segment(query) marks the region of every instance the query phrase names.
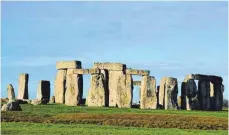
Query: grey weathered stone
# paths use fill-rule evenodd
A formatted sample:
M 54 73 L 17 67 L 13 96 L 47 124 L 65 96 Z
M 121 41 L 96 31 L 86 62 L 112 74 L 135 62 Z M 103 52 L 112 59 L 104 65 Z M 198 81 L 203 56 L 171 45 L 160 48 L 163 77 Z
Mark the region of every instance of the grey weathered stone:
M 141 109 L 156 109 L 157 107 L 157 103 L 156 86 L 156 79 L 154 77 L 150 76 L 143 76 L 142 78 L 141 85 L 140 106 Z
M 99 74 L 101 72 L 100 69 L 96 68 L 92 68 L 90 69 L 72 69 L 72 70 L 67 73 L 69 74 Z
M 52 96 L 50 99 L 49 103 L 53 104 L 54 102 L 55 104 L 55 96 Z
M 163 108 L 166 110 L 168 109 L 169 110 L 176 110 L 178 109 L 177 98 L 178 90 L 177 83 L 177 79 L 175 78 L 169 77 L 166 77 L 162 78 L 160 85 L 159 96 L 159 103 L 162 107 Z
M 77 68 L 81 68 L 81 61 L 60 61 L 56 63 L 56 69 L 61 70 L 59 69 L 63 70 L 66 70 L 70 68 L 72 69 Z
M 207 80 L 199 80 L 198 85 L 198 99 L 200 103 L 200 109 L 203 110 L 210 110 L 210 106 L 211 108 L 210 103 L 210 82 Z
M 28 99 L 28 87 L 29 75 L 26 73 L 22 73 L 21 75 L 20 73 L 19 80 L 18 93 L 18 97 L 16 98 L 21 99 Z
M 66 87 L 65 100 L 65 104 L 71 106 L 76 106 L 81 104 L 82 97 L 83 93 L 83 80 L 82 75 L 76 74 L 67 74 L 66 83 Z M 70 70 L 74 70 L 72 69 L 68 69 L 67 72 L 73 72 Z
M 37 99 L 42 100 L 47 103 L 49 102 L 50 98 L 50 82 L 49 81 L 41 80 L 38 85 L 37 94 Z
M 35 105 L 39 105 L 42 104 L 42 100 L 38 99 L 35 99 L 31 101 L 31 104 Z
M 55 102 L 58 103 L 64 103 L 65 99 L 66 83 L 66 77 L 67 71 L 65 70 L 58 70 L 57 73 L 55 81 L 54 88 Z
M 117 83 L 117 93 L 116 98 L 117 106 L 120 108 L 131 108 L 132 104 L 133 92 L 132 94 L 133 90 L 133 80 L 131 75 L 123 75 L 119 76 Z
M 181 93 L 182 103 L 181 108 L 187 110 L 191 110 L 195 109 L 193 105 L 194 105 L 192 100 L 195 96 L 196 98 L 197 92 L 197 87 L 195 82 L 194 79 L 185 79 L 182 83 L 181 89 Z
M 15 98 L 15 94 L 14 89 L 12 85 L 13 84 L 9 84 L 7 87 L 8 99 L 10 100 L 14 100 Z
M 107 62 L 103 63 L 95 62 L 93 66 L 93 68 L 105 69 L 110 70 L 120 71 L 124 71 L 126 69 L 126 65 L 125 64 L 117 63 L 111 63 Z
M 118 84 L 119 86 L 118 82 L 118 78 L 119 78 L 124 75 L 123 71 L 116 71 L 110 70 L 112 71 L 108 71 L 109 77 L 108 77 L 109 79 L 108 83 L 109 89 L 109 106 L 112 107 L 116 107 L 117 105 L 116 96 L 117 98 Z
M 87 100 L 87 105 L 89 106 L 98 107 L 102 107 L 107 105 L 108 103 L 106 102 L 109 102 L 106 97 L 107 96 L 109 96 L 105 94 L 108 92 L 107 81 L 107 73 L 103 71 L 102 72 L 104 73 L 94 74 L 91 75 L 90 86 L 89 92 Z
M 144 70 L 130 69 L 126 69 L 126 74 L 133 75 L 138 75 L 145 76 L 149 76 L 150 72 L 149 70 Z
M 22 111 L 22 110 L 18 102 L 16 101 L 9 101 L 7 104 L 3 105 L 2 110 L 3 111 Z

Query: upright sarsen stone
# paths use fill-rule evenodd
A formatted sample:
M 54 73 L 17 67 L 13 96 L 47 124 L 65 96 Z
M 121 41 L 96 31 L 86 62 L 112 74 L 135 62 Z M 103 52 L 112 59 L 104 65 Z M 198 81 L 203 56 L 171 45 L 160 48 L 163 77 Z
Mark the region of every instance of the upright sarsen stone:
M 19 78 L 18 93 L 18 97 L 16 98 L 21 99 L 28 99 L 28 87 L 29 75 L 27 73 L 23 73 L 21 74 L 20 74 Z
M 66 82 L 66 87 L 65 100 L 65 104 L 71 106 L 76 106 L 81 104 L 83 92 L 83 79 L 82 75 L 76 74 L 69 74 L 67 73 Z M 68 69 L 67 71 L 68 72 L 72 72 L 70 71 L 74 69 Z
M 118 78 L 117 87 L 117 93 L 116 97 L 117 105 L 119 108 L 131 108 L 132 104 L 133 88 L 133 80 L 131 75 L 122 75 Z
M 57 73 L 54 86 L 54 93 L 55 99 L 55 103 L 63 103 L 65 102 L 65 98 L 66 84 L 66 78 L 67 70 L 58 70 Z
M 140 108 L 143 109 L 156 109 L 157 107 L 157 96 L 156 83 L 156 79 L 154 77 L 150 76 L 143 76 L 142 78 L 141 87 L 140 104 Z
M 167 110 L 177 110 L 178 108 L 177 99 L 178 89 L 177 84 L 177 80 L 176 78 L 168 77 L 163 77 L 161 80 L 160 84 L 159 97 L 159 102 L 160 108 L 164 108 L 165 110 L 169 109 Z
M 210 110 L 210 106 L 211 108 L 210 103 L 210 82 L 207 80 L 199 80 L 198 85 L 198 99 L 200 103 L 200 109 L 203 110 Z
M 87 104 L 88 106 L 99 107 L 107 106 L 109 101 L 108 100 L 107 95 L 108 97 L 107 91 L 108 93 L 107 80 L 107 72 L 103 70 L 101 70 L 101 73 L 96 74 L 98 73 L 91 74 L 90 87 L 88 96 L 87 100 Z
M 41 80 L 38 85 L 37 94 L 37 99 L 43 101 L 44 103 L 48 103 L 50 99 L 50 82 L 45 80 Z
M 13 84 L 9 84 L 7 87 L 8 99 L 10 100 L 14 100 L 15 98 L 15 94 L 14 89 L 12 85 Z

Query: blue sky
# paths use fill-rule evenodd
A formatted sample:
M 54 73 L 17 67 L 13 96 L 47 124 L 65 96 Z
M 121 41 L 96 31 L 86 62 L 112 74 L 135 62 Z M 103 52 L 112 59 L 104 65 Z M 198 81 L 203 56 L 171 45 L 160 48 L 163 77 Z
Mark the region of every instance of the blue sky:
M 50 80 L 52 85 L 51 92 L 53 95 L 53 84 L 56 73 L 55 63 L 60 60 L 81 60 L 83 68 L 91 68 L 94 62 L 119 62 L 127 64 L 128 68 L 147 69 L 151 71 L 151 75 L 156 77 L 157 86 L 163 76 L 169 76 L 176 77 L 179 82 L 179 95 L 180 93 L 180 85 L 185 76 L 190 73 L 211 74 L 222 76 L 224 80 L 225 88 L 224 97 L 227 98 L 228 88 L 228 31 L 228 12 L 227 2 L 2 2 L 2 68 L 2 74 L 1 93 L 3 98 L 7 96 L 6 88 L 9 83 L 13 85 L 17 94 L 18 78 L 19 74 L 24 72 L 29 73 L 29 98 L 36 98 L 36 91 L 39 80 Z M 90 75 L 84 75 L 84 97 L 86 96 L 89 86 Z M 135 87 L 134 92 L 134 101 L 138 101 L 139 88 Z M 135 80 L 140 80 L 142 77 L 134 77 Z

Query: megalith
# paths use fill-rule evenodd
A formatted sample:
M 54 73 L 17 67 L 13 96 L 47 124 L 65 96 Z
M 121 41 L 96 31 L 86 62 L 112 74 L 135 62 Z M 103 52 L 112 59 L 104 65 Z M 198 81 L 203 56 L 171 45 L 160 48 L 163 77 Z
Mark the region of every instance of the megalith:
M 196 105 L 194 101 L 195 98 L 196 100 L 197 92 L 197 87 L 195 82 L 194 79 L 191 79 L 187 78 L 182 82 L 181 89 L 181 98 L 182 102 L 181 104 L 181 108 L 187 110 L 191 110 L 196 109 Z
M 202 79 L 204 80 L 199 80 L 198 85 L 198 98 L 200 105 L 200 109 L 203 110 L 210 110 L 211 106 L 210 101 L 210 81 L 206 80 Z
M 43 101 L 44 103 L 48 103 L 50 99 L 50 81 L 42 80 L 41 80 L 38 85 L 37 94 L 37 99 Z
M 132 104 L 133 88 L 133 80 L 131 75 L 124 75 L 126 74 L 119 76 L 117 83 L 117 97 L 116 95 L 117 106 L 120 108 L 131 108 Z
M 58 70 L 57 73 L 54 86 L 55 104 L 56 103 L 64 103 L 65 99 L 66 83 L 66 78 L 67 70 Z
M 107 96 L 110 96 L 106 93 L 108 92 L 107 79 L 107 72 L 105 70 L 101 70 L 101 73 L 93 73 L 91 74 L 90 85 L 89 93 L 87 99 L 87 105 L 89 106 L 98 107 L 102 107 L 107 106 L 109 101 L 108 100 Z
M 7 87 L 8 99 L 10 100 L 14 100 L 15 98 L 15 94 L 14 89 L 12 85 L 13 84 L 9 84 Z
M 156 79 L 154 77 L 150 76 L 143 76 L 142 79 L 141 83 L 141 87 L 140 104 L 140 108 L 143 109 L 156 109 L 157 107 L 157 96 L 156 83 Z
M 71 74 L 67 73 L 69 72 L 71 73 L 73 69 L 69 69 L 67 70 L 66 85 L 65 100 L 65 104 L 71 106 L 76 106 L 81 104 L 82 97 L 83 93 L 83 79 L 82 75 L 78 74 Z
M 162 79 L 160 84 L 159 97 L 159 105 L 162 106 L 163 109 L 168 110 L 176 110 L 178 109 L 177 96 L 178 93 L 177 80 L 176 78 L 169 77 L 165 77 L 163 78 Z
M 19 79 L 18 92 L 18 97 L 16 98 L 21 99 L 28 99 L 28 87 L 29 75 L 27 73 L 23 73 L 19 75 Z

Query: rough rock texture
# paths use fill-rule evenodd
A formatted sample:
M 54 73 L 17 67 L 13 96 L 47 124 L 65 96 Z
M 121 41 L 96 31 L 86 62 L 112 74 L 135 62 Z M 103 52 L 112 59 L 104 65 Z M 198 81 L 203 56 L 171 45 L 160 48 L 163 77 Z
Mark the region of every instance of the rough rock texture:
M 13 84 L 9 84 L 7 87 L 8 99 L 10 100 L 14 100 L 15 98 L 15 94 L 14 89 L 12 85 Z
M 156 109 L 157 107 L 157 103 L 156 86 L 156 79 L 154 77 L 148 76 L 143 76 L 142 79 L 141 85 L 140 106 L 141 109 Z
M 93 69 L 76 69 L 70 70 L 73 72 L 68 72 L 68 74 L 97 74 L 95 73 L 99 74 L 100 73 L 100 69 L 96 68 L 91 68 Z
M 31 104 L 35 105 L 39 105 L 42 104 L 42 100 L 38 99 L 35 99 L 31 101 Z
M 50 82 L 49 81 L 41 80 L 38 85 L 37 94 L 37 99 L 41 99 L 40 100 L 46 101 L 46 103 L 48 103 L 50 99 Z
M 109 96 L 105 94 L 108 92 L 107 81 L 106 76 L 107 78 L 107 73 L 103 71 L 103 73 L 95 74 L 93 74 L 91 75 L 90 84 L 89 94 L 87 100 L 87 105 L 89 106 L 98 107 L 102 107 L 107 105 L 109 101 L 107 100 L 106 96 Z
M 105 69 L 109 70 L 122 71 L 126 70 L 126 65 L 125 64 L 117 63 L 108 63 L 110 62 L 101 63 L 95 62 L 93 66 L 93 68 Z
M 133 92 L 133 80 L 131 75 L 123 75 L 119 76 L 117 84 L 117 93 L 116 98 L 117 106 L 120 108 L 131 108 L 132 104 Z
M 178 104 L 179 109 L 181 109 L 181 96 L 178 96 L 177 102 Z
M 22 111 L 22 110 L 18 102 L 16 101 L 11 101 L 6 104 L 4 106 L 3 104 L 2 111 Z
M 65 70 L 71 68 L 72 69 L 77 68 L 81 68 L 81 61 L 59 61 L 61 62 L 57 62 L 56 65 L 56 69 L 61 70 L 59 69 L 64 69 Z
M 49 103 L 53 104 L 54 102 L 55 104 L 55 96 L 52 96 L 50 99 Z
M 213 81 L 215 82 L 211 82 L 210 85 L 210 98 L 211 106 L 211 110 L 222 110 L 223 106 L 223 97 L 224 87 L 222 83 L 223 82 L 217 81 Z
M 166 77 L 162 78 L 160 85 L 159 96 L 159 105 L 166 110 L 176 110 L 178 109 L 177 98 L 178 90 L 177 83 L 177 79 L 175 78 L 169 77 Z
M 151 73 L 150 72 L 149 70 L 145 70 L 131 69 L 126 69 L 125 73 L 126 71 L 126 74 L 132 75 L 136 75 L 147 76 Z
M 57 73 L 55 81 L 54 88 L 55 102 L 58 103 L 64 103 L 65 99 L 66 83 L 66 77 L 67 71 L 65 70 L 58 70 Z
M 23 73 L 21 74 L 20 74 L 19 78 L 18 93 L 18 97 L 16 98 L 21 99 L 28 99 L 28 87 L 29 75 L 27 73 Z
M 67 74 L 66 83 L 66 87 L 65 100 L 65 104 L 71 106 L 76 106 L 81 104 L 82 97 L 83 93 L 83 79 L 82 75 L 76 74 Z M 72 72 L 70 71 L 74 69 L 68 69 L 67 72 Z
M 133 85 L 140 86 L 141 86 L 141 81 L 133 81 Z
M 194 79 L 187 79 L 189 80 L 185 80 L 182 82 L 181 89 L 181 101 L 182 99 L 181 107 L 182 109 L 189 110 L 198 109 L 194 107 L 195 105 L 193 101 L 193 100 L 197 95 L 197 87 L 195 82 Z
M 117 98 L 118 85 L 119 87 L 118 80 L 119 78 L 124 75 L 123 72 L 124 71 L 110 71 L 108 72 L 109 76 L 109 81 L 108 85 L 109 89 L 109 106 L 112 107 L 116 107 L 117 105 L 116 96 Z
M 198 99 L 200 103 L 200 109 L 203 110 L 210 110 L 211 105 L 210 104 L 210 82 L 207 80 L 199 80 L 198 85 Z

